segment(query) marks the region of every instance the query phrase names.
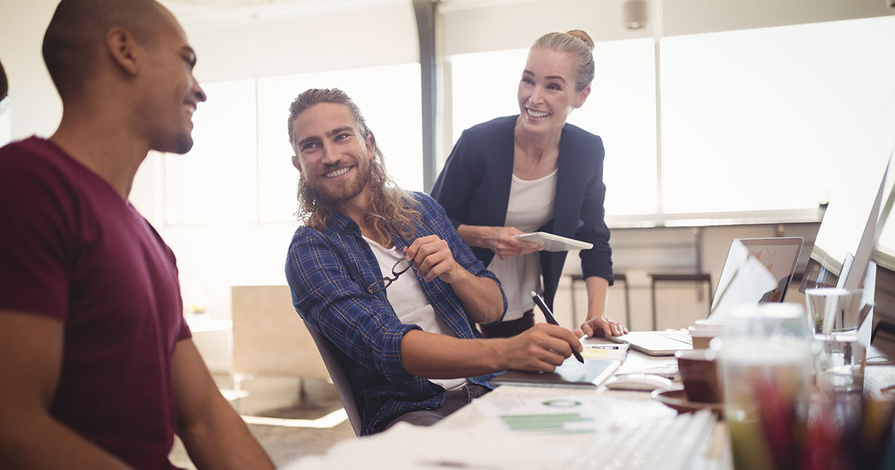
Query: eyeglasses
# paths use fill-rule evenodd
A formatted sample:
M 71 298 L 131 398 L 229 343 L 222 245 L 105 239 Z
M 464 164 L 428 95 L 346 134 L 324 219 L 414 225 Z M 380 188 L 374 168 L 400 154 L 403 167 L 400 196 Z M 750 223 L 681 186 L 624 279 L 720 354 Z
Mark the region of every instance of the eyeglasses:
M 392 269 L 392 278 L 385 276 L 374 282 L 367 287 L 367 292 L 370 294 L 376 294 L 386 289 L 392 283 L 397 280 L 400 276 L 411 268 L 412 264 L 404 258 L 400 258 L 395 264 Z

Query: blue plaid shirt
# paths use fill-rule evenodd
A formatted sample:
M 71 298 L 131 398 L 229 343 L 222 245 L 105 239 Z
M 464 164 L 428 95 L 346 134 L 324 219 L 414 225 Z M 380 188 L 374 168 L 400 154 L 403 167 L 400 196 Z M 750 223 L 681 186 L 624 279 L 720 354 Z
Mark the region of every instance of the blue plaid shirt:
M 363 434 L 371 434 L 379 431 L 398 416 L 414 410 L 436 409 L 444 403 L 444 388 L 430 381 L 407 373 L 401 361 L 401 342 L 405 333 L 420 326 L 401 323 L 390 304 L 385 291 L 374 294 L 368 294 L 365 288 L 382 277 L 379 264 L 355 221 L 336 211 L 328 220 L 324 231 L 318 231 L 302 226 L 297 229 L 291 243 L 286 264 L 286 273 L 296 312 L 316 330 L 331 340 L 347 356 L 341 358 L 360 412 Z M 435 235 L 447 241 L 455 260 L 474 275 L 500 281 L 484 267 L 458 235 L 441 206 L 429 196 L 421 193 L 412 193 L 421 206 L 421 225 L 417 226 L 417 237 Z M 451 286 L 439 279 L 427 282 L 417 274 L 420 287 L 436 312 L 460 339 L 481 338 L 479 332 L 472 326 Z M 471 382 L 488 387 L 494 374 L 468 378 Z M 393 241 L 400 249 L 408 245 L 408 241 L 393 236 Z

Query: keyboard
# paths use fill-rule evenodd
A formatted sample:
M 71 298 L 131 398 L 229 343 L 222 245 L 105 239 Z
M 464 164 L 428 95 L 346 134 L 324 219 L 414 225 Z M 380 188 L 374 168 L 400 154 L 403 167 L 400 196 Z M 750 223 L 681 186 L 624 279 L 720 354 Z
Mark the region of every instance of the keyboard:
M 574 461 L 570 468 L 577 470 L 597 469 L 612 470 L 630 469 L 673 470 L 694 468 L 705 451 L 708 440 L 716 420 L 714 415 L 708 409 L 693 413 L 689 413 L 645 422 L 632 426 L 628 426 L 598 434 L 594 441 L 587 451 Z
M 679 330 L 667 330 L 663 331 L 657 331 L 657 334 L 664 337 L 687 344 L 692 346 L 692 338 L 689 333 L 690 332 Z

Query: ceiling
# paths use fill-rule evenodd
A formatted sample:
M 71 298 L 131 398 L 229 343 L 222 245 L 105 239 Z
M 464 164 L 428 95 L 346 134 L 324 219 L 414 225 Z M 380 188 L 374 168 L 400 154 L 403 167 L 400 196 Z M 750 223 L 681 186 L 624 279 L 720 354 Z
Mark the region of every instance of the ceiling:
M 284 17 L 299 15 L 306 15 L 333 12 L 348 9 L 355 9 L 402 3 L 409 4 L 411 0 L 158 0 L 173 12 L 182 24 L 212 23 L 230 20 Z
M 230 20 L 271 18 L 279 18 L 300 15 L 309 15 L 390 5 L 401 4 L 411 5 L 412 0 L 158 0 L 172 11 L 182 24 L 213 23 Z M 544 0 L 430 0 L 439 5 L 439 10 L 451 10 L 482 7 L 491 5 L 524 3 Z

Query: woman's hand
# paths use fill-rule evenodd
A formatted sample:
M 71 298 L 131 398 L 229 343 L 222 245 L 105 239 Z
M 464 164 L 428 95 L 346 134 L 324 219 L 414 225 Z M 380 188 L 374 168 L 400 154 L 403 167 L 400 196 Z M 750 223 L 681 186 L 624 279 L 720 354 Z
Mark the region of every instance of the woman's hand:
M 628 333 L 627 329 L 619 323 L 611 320 L 604 315 L 602 316 L 598 316 L 590 320 L 585 321 L 581 326 L 581 331 L 589 337 L 600 336 L 620 336 Z
M 540 251 L 542 247 L 536 243 L 520 240 L 514 236 L 525 233 L 513 227 L 477 226 L 461 225 L 458 229 L 458 233 L 469 245 L 493 250 L 500 259 L 506 259 L 531 253 L 536 251 Z

